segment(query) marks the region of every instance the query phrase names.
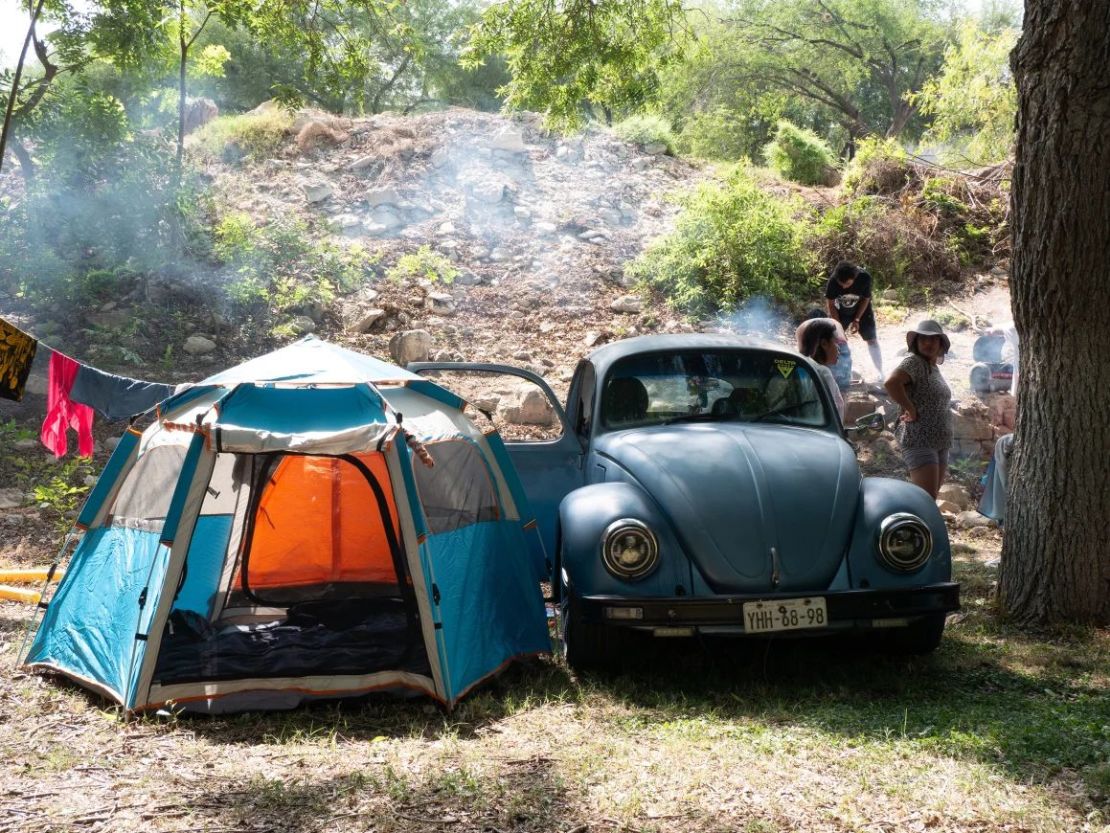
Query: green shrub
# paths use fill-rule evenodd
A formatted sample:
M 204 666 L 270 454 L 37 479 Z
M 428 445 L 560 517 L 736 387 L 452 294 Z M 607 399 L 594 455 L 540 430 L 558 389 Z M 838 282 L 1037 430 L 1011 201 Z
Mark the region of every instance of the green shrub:
M 275 107 L 264 111 L 230 116 L 221 116 L 205 124 L 190 137 L 190 148 L 202 157 L 210 160 L 237 161 L 244 158 L 263 159 L 273 155 L 281 146 L 292 129 L 293 115 L 286 110 Z
M 761 190 L 748 170 L 737 165 L 724 184 L 703 183 L 680 199 L 686 209 L 677 220 L 675 231 L 656 242 L 628 267 L 629 274 L 663 293 L 674 307 L 695 314 L 734 309 L 744 300 L 757 295 L 788 304 L 808 300 L 814 290 L 809 279 L 812 263 L 805 246 L 811 219 L 801 200 L 778 198 Z
M 897 191 L 916 179 L 916 175 L 910 166 L 908 154 L 895 139 L 870 137 L 860 140 L 855 155 L 847 167 L 844 179 L 845 189 L 856 194 L 889 194 Z
M 696 113 L 686 121 L 676 140 L 676 150 L 682 154 L 705 159 L 724 160 L 736 162 L 750 156 L 753 152 L 750 121 L 741 114 L 723 107 L 719 107 L 711 111 Z
M 960 262 L 945 238 L 935 234 L 935 222 L 931 215 L 904 209 L 881 197 L 866 194 L 826 210 L 813 227 L 806 247 L 814 254 L 822 270 L 826 271 L 838 261 L 844 259 L 861 264 L 871 273 L 875 281 L 874 290 L 933 284 L 937 279 L 959 277 Z
M 812 131 L 800 128 L 783 119 L 778 124 L 771 142 L 764 149 L 764 156 L 767 164 L 781 176 L 792 181 L 808 185 L 834 184 L 836 158 L 825 142 Z
M 673 154 L 676 143 L 672 129 L 668 121 L 662 116 L 647 114 L 633 116 L 620 122 L 613 127 L 614 131 L 618 136 L 626 141 L 643 146 L 654 144 L 661 144 L 665 146 L 667 154 Z
M 424 279 L 450 285 L 460 273 L 445 256 L 435 252 L 427 245 L 423 245 L 415 252 L 400 256 L 394 266 L 386 270 L 386 277 L 394 281 L 400 282 L 406 279 Z
M 265 304 L 273 314 L 282 315 L 322 308 L 332 303 L 338 293 L 352 291 L 360 285 L 376 258 L 359 245 L 342 248 L 331 242 L 314 240 L 305 221 L 283 218 L 258 228 L 245 213 L 228 214 L 216 223 L 213 234 L 213 251 L 232 271 L 234 276 L 226 288 L 229 298 L 240 308 L 258 311 Z

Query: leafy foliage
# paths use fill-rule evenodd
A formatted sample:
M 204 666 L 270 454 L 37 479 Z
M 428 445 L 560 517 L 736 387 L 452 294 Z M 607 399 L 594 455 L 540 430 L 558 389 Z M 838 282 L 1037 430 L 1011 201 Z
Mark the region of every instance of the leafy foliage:
M 626 141 L 643 146 L 658 144 L 665 146 L 667 153 L 673 154 L 675 147 L 675 138 L 670 125 L 665 118 L 657 115 L 646 114 L 632 116 L 616 124 L 613 129 L 616 134 Z
M 591 103 L 610 111 L 640 106 L 655 89 L 658 70 L 680 54 L 680 39 L 686 28 L 680 0 L 570 0 L 560 3 L 553 0 L 517 0 L 489 5 L 480 22 L 471 29 L 469 44 L 463 55 L 464 66 L 476 67 L 489 56 L 504 54 L 512 78 L 502 91 L 509 107 L 543 111 L 554 125 L 576 127 L 584 117 L 583 103 Z
M 672 305 L 694 314 L 733 309 L 744 300 L 757 295 L 787 303 L 807 297 L 813 288 L 808 280 L 811 270 L 805 243 L 809 218 L 801 201 L 779 199 L 762 190 L 748 170 L 737 165 L 724 183 L 704 183 L 680 199 L 685 209 L 672 233 L 654 244 L 629 267 L 629 273 L 665 295 Z
M 906 151 L 896 140 L 872 137 L 861 140 L 856 154 L 848 165 L 843 184 L 847 190 L 856 194 L 883 194 L 895 192 L 905 186 L 912 176 L 908 166 L 909 157 Z
M 1005 28 L 995 33 L 986 32 L 974 21 L 967 21 L 961 27 L 957 41 L 946 48 L 941 71 L 927 81 L 915 98 L 923 114 L 933 117 L 924 140 L 946 145 L 945 159 L 980 165 L 1005 159 L 1012 149 L 1017 101 L 1016 87 L 1009 66 L 1009 55 L 1016 44 L 1019 32 L 1014 28 Z
M 386 270 L 386 278 L 399 282 L 409 279 L 423 279 L 435 283 L 452 284 L 459 273 L 448 258 L 432 250 L 429 245 L 423 245 L 415 252 L 405 254 L 398 258 L 394 266 Z
M 768 165 L 783 177 L 807 185 L 832 184 L 835 179 L 835 157 L 827 145 L 812 131 L 799 128 L 785 120 L 779 122 L 772 140 L 763 151 Z
M 246 214 L 237 213 L 224 216 L 214 227 L 213 251 L 227 266 L 234 276 L 227 286 L 227 292 L 233 303 L 243 312 L 269 319 L 295 314 L 320 313 L 342 292 L 349 292 L 358 286 L 376 259 L 357 244 L 346 248 L 313 239 L 307 225 L 301 220 L 282 218 L 258 228 Z

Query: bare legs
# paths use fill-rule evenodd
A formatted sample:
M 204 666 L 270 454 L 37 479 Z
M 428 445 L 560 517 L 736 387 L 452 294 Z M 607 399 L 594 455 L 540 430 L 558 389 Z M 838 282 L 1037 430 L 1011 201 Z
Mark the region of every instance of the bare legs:
M 944 481 L 947 473 L 947 463 L 942 464 L 927 464 L 910 470 L 909 474 L 911 482 L 923 489 L 935 500 Z

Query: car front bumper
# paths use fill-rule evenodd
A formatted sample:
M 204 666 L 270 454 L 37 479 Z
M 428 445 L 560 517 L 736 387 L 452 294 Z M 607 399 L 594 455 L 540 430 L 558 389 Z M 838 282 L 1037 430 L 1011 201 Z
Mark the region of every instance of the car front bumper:
M 820 632 L 898 627 L 931 614 L 945 613 L 959 609 L 959 585 L 954 581 L 903 589 L 876 589 L 803 593 L 756 594 L 704 597 L 635 597 L 598 595 L 575 597 L 569 602 L 584 622 L 617 627 L 664 632 L 674 629 L 692 629 L 702 632 L 741 633 L 745 632 L 743 607 L 746 602 L 770 602 L 818 596 L 825 598 L 828 620 L 825 627 L 800 629 L 793 632 L 809 634 Z

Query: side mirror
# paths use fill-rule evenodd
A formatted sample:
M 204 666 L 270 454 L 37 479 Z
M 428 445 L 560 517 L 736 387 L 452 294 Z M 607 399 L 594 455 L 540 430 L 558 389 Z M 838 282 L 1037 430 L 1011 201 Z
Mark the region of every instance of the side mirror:
M 850 432 L 860 432 L 868 430 L 882 430 L 885 426 L 885 419 L 882 411 L 876 411 L 858 418 L 853 425 L 845 429 Z

